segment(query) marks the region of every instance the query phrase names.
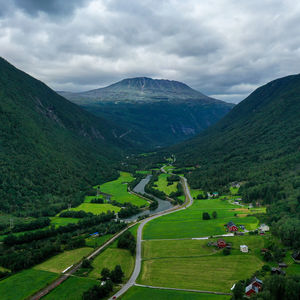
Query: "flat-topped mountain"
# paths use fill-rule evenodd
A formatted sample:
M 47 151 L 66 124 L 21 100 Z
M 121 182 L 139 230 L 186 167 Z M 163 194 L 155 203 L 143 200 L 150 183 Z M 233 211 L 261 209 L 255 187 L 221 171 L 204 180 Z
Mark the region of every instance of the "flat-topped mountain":
M 135 140 L 143 139 L 140 144 L 144 146 L 146 150 L 151 148 L 165 146 L 182 141 L 195 135 L 213 124 L 230 111 L 234 105 L 218 100 L 209 97 L 183 83 L 177 81 L 154 79 L 143 77 L 126 79 L 103 88 L 80 93 L 74 93 L 60 92 L 60 94 L 94 114 L 110 120 L 130 130 L 131 137 Z
M 128 78 L 103 88 L 96 89 L 89 91 L 79 93 L 59 92 L 60 94 L 73 101 L 79 104 L 85 104 L 103 101 L 139 102 L 170 101 L 180 101 L 197 100 L 203 103 L 208 103 L 217 102 L 218 100 L 209 97 L 181 82 L 162 79 L 153 79 L 145 77 L 138 77 L 136 78 Z

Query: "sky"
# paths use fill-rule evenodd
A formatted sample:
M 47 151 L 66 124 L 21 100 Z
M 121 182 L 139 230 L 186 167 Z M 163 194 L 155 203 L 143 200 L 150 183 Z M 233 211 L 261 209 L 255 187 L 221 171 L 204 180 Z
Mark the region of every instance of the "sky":
M 245 98 L 259 86 L 277 78 L 300 72 L 300 2 L 288 0 L 209 0 L 88 0 L 0 0 L 0 55 L 18 68 L 43 81 L 55 90 L 74 91 L 84 91 L 105 86 L 126 78 L 145 76 L 152 78 L 178 80 L 210 96 L 230 102 L 237 103 Z

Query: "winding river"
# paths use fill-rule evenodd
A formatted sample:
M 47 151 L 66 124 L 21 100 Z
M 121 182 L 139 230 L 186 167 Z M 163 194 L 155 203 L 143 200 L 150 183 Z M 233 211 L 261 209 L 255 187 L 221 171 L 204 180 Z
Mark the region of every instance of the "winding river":
M 169 201 L 160 199 L 156 197 L 154 197 L 158 202 L 158 207 L 154 210 L 148 210 L 150 209 L 141 212 L 141 213 L 134 215 L 124 220 L 128 221 L 132 221 L 136 220 L 139 216 L 150 215 L 152 215 L 156 213 L 164 211 L 172 207 L 173 206 Z M 133 191 L 137 193 L 145 194 L 148 195 L 145 192 L 145 187 L 151 179 L 152 175 L 147 175 L 147 177 L 143 179 L 137 184 L 133 190 Z

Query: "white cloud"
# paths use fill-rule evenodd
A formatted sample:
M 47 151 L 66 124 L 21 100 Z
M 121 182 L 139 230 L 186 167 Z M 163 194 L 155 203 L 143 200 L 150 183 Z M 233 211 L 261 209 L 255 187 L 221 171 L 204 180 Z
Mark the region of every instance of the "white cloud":
M 0 0 L 2 11 L 0 15 L 0 55 L 23 70 L 47 83 L 54 89 L 79 91 L 99 87 L 127 77 L 142 76 L 165 78 L 182 81 L 207 94 L 236 103 L 260 85 L 278 77 L 299 72 L 300 50 L 300 37 L 298 33 L 298 25 L 300 17 L 300 3 L 289 0 L 284 1 L 274 0 L 261 1 L 257 0 L 245 1 L 223 0 L 201 1 L 194 0 L 144 1 L 89 0 L 71 1 L 56 0 L 51 4 L 44 5 L 34 0 L 9 2 Z

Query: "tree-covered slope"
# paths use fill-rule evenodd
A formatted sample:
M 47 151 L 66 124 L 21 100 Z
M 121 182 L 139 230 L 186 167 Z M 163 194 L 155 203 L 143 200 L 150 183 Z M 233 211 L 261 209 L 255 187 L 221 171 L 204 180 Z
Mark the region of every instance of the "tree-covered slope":
M 78 93 L 71 93 L 59 92 L 64 96 L 76 103 L 95 115 L 107 118 L 129 129 L 128 137 L 137 141 L 147 149 L 169 145 L 176 143 L 193 136 L 213 124 L 231 110 L 233 104 L 226 103 L 209 97 L 191 88 L 183 83 L 175 81 L 154 79 L 141 77 L 122 80 L 107 87 L 86 92 Z
M 246 201 L 255 203 L 260 202 L 272 204 L 269 209 L 270 221 L 278 221 L 288 223 L 284 216 L 299 219 L 300 210 L 300 75 L 293 75 L 273 81 L 259 88 L 237 106 L 225 117 L 214 126 L 204 132 L 197 137 L 189 141 L 172 148 L 171 151 L 177 154 L 177 163 L 184 165 L 198 165 L 198 168 L 189 175 L 189 180 L 192 185 L 211 190 L 224 187 L 233 181 L 242 181 L 246 182 L 241 189 L 243 197 Z M 291 228 L 295 228 L 294 224 Z
M 12 66 L 5 59 L 0 59 L 0 212 L 24 213 L 44 210 L 44 214 L 67 203 L 79 201 L 80 191 L 84 190 L 88 184 L 98 183 L 111 178 L 116 175 L 112 162 L 119 160 L 121 151 L 118 149 L 125 144 L 124 140 L 117 137 L 124 132 L 111 124 L 88 113 L 57 94 L 44 84 Z

